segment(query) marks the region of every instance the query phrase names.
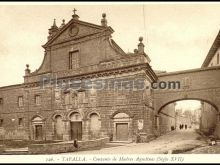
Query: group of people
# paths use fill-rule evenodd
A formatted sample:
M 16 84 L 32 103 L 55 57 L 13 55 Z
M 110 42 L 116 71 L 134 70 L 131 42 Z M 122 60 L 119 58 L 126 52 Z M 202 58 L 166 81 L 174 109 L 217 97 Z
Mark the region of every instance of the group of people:
M 187 125 L 186 124 L 184 125 L 185 124 L 180 124 L 179 127 L 180 130 L 185 129 L 183 128 L 187 129 Z

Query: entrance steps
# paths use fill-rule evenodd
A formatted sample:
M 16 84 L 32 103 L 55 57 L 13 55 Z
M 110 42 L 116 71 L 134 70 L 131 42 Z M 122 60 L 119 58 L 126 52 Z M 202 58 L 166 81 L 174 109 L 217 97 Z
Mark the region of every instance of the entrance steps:
M 28 153 L 28 148 L 27 147 L 25 148 L 6 148 L 4 152 L 0 154 L 3 155 L 27 155 Z
M 131 141 L 112 141 L 107 144 L 113 144 L 111 145 L 117 144 L 115 145 L 124 144 L 129 144 L 134 142 Z

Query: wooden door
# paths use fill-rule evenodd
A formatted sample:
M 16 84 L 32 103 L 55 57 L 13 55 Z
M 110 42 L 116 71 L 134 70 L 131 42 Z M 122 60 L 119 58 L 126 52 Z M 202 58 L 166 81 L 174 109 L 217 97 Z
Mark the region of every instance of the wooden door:
M 42 125 L 36 125 L 35 128 L 35 140 L 43 140 L 43 132 Z
M 128 123 L 116 123 L 116 140 L 119 141 L 128 141 Z
M 76 140 L 74 139 L 81 140 L 82 140 L 82 122 L 80 121 L 78 122 L 71 122 L 71 140 Z

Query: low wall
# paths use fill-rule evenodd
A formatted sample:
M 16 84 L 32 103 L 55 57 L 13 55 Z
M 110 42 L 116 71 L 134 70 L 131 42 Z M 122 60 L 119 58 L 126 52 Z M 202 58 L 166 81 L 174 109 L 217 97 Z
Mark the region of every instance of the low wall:
M 216 138 L 220 139 L 220 125 L 219 122 L 216 126 L 214 134 L 216 137 Z
M 5 148 L 5 145 L 0 145 L 0 154 L 4 152 Z
M 52 143 L 44 144 L 33 144 L 28 147 L 28 150 L 30 154 L 52 154 L 61 153 L 72 152 L 76 151 L 76 149 L 73 145 L 73 141 L 71 141 L 67 142 Z M 96 147 L 100 147 L 104 145 L 105 143 L 109 142 L 109 138 L 105 137 L 107 138 L 103 138 L 94 140 L 84 141 L 80 141 L 78 142 L 79 146 L 78 151 L 80 150 L 84 150 Z

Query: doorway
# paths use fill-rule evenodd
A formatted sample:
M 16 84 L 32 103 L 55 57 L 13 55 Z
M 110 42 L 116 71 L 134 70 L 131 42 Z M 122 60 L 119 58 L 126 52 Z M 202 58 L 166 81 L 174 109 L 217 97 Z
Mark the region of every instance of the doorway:
M 35 140 L 43 140 L 43 130 L 42 125 L 35 125 Z
M 71 140 L 76 140 L 74 139 L 81 140 L 82 140 L 82 122 L 80 121 L 73 121 L 75 122 L 70 122 L 71 124 Z
M 116 123 L 116 140 L 119 141 L 128 141 L 128 123 Z

